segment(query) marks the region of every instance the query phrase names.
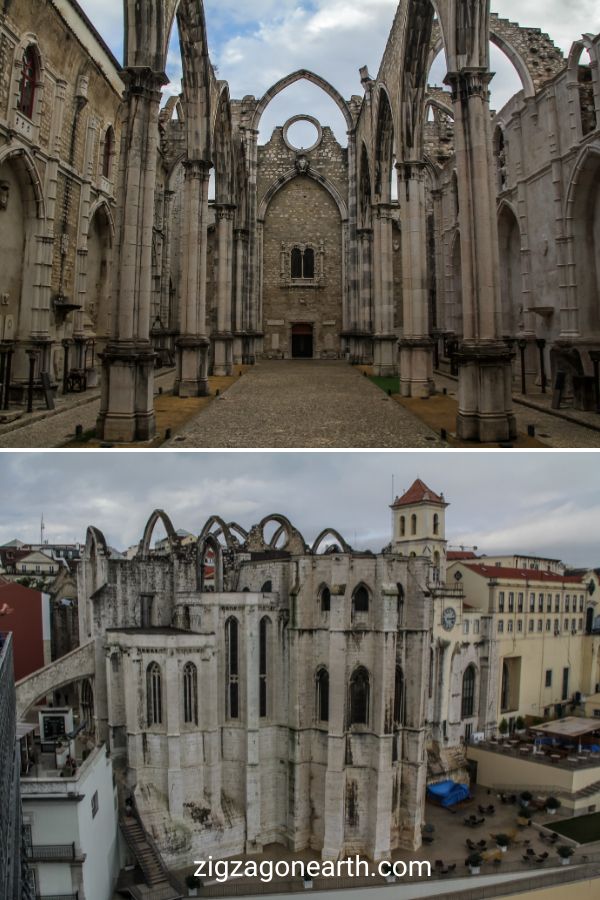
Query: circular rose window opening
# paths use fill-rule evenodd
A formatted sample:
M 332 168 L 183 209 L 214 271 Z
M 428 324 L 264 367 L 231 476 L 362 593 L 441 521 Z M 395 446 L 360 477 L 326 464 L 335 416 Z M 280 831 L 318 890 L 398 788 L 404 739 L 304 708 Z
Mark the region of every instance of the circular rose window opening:
M 320 144 L 322 137 L 322 131 L 319 121 L 309 116 L 298 116 L 289 120 L 284 127 L 284 140 L 287 146 L 292 150 L 309 152 L 314 149 Z

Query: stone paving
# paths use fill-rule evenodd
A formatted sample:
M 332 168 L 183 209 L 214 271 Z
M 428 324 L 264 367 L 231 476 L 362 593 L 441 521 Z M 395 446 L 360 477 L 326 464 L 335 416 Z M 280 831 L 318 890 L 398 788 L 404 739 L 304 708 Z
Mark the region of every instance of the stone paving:
M 316 447 L 398 447 L 445 447 L 434 431 L 411 412 L 390 399 L 357 370 L 342 362 L 298 361 L 265 361 L 250 369 L 224 394 L 177 432 L 165 446 L 176 448 L 189 447 Z M 17 422 L 0 426 L 0 448 L 43 448 L 62 447 L 73 437 L 77 424 L 86 431 L 94 428 L 99 410 L 99 390 L 58 399 L 59 409 L 53 413 L 37 410 L 25 426 L 25 416 Z M 522 405 L 517 394 L 514 407 L 520 433 L 525 433 L 528 425 L 535 425 L 537 441 L 550 448 L 600 448 L 600 432 L 584 426 L 586 422 L 600 426 L 600 415 L 570 410 L 561 412 L 579 421 L 569 421 L 552 413 Z M 456 398 L 457 381 L 438 373 L 435 378 L 438 390 L 447 389 L 449 396 Z M 157 374 L 157 386 L 168 392 L 175 374 L 170 370 Z M 549 404 L 549 397 L 537 396 L 523 398 L 538 405 Z
M 177 448 L 194 447 L 232 448 L 237 447 L 327 448 L 407 447 L 438 448 L 446 446 L 431 429 L 397 404 L 346 362 L 313 361 L 264 361 L 248 372 L 227 392 L 164 446 Z
M 514 412 L 516 417 L 518 430 L 525 434 L 529 425 L 535 426 L 536 436 L 542 444 L 550 448 L 600 448 L 600 431 L 585 427 L 586 422 L 600 427 L 600 415 L 572 410 L 561 410 L 562 413 L 580 421 L 581 425 L 550 412 L 545 412 L 540 409 L 530 407 L 518 402 L 521 395 L 515 394 Z M 458 391 L 458 380 L 436 373 L 435 381 L 438 390 L 447 389 L 450 396 L 456 396 Z M 550 409 L 551 398 L 547 395 L 537 394 L 524 399 L 529 402 L 541 405 L 545 403 Z

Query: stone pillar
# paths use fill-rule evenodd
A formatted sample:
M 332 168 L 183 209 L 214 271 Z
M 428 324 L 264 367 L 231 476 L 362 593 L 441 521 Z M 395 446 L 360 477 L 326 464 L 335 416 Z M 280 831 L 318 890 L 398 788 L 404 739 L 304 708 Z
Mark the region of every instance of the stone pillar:
M 375 327 L 374 342 L 374 374 L 380 376 L 391 376 L 397 373 L 397 337 L 394 331 L 393 265 L 392 208 L 390 204 L 380 203 L 374 210 L 374 227 L 375 285 L 374 308 Z
M 430 396 L 433 377 L 433 343 L 429 335 L 429 318 L 427 248 L 427 219 L 425 189 L 425 164 L 418 161 L 397 165 L 398 175 L 398 195 L 401 213 L 402 235 L 403 336 L 400 342 L 401 366 L 401 395 L 408 397 L 426 397 Z
M 341 628 L 341 613 L 333 613 L 338 619 L 337 623 L 331 622 L 329 653 L 329 726 L 327 760 L 327 770 L 325 779 L 324 818 L 324 839 L 322 853 L 322 859 L 335 861 L 342 857 L 345 835 L 345 792 L 346 784 L 345 761 L 346 738 L 345 732 L 346 698 L 346 670 L 345 663 L 347 650 L 344 632 Z
M 256 362 L 256 357 L 259 350 L 259 342 L 262 337 L 263 326 L 260 302 L 261 290 L 262 252 L 262 228 L 257 221 L 257 182 L 258 160 L 258 140 L 259 132 L 255 129 L 246 129 L 245 133 L 247 141 L 248 191 L 248 221 L 249 229 L 248 264 L 245 327 L 247 332 L 247 354 L 245 362 L 252 365 Z
M 166 658 L 163 669 L 164 674 L 163 678 L 167 735 L 167 782 L 168 796 L 167 800 L 170 816 L 175 819 L 183 819 L 183 790 L 181 766 L 181 756 L 180 693 L 181 675 L 177 656 L 169 654 Z
M 501 339 L 501 320 L 498 237 L 488 87 L 491 76 L 487 69 L 464 69 L 457 73 L 449 73 L 445 81 L 451 85 L 455 122 L 455 138 L 460 224 L 464 339 L 457 355 L 459 367 L 459 406 L 457 432 L 460 439 L 486 442 L 505 441 L 516 437 L 516 422 L 512 409 L 512 353 Z
M 259 702 L 259 653 L 258 610 L 256 604 L 247 607 L 245 625 L 244 642 L 246 685 L 246 843 L 245 853 L 261 852 L 261 820 L 260 755 L 259 745 L 260 739 Z
M 232 352 L 233 337 L 232 330 L 232 280 L 233 246 L 233 222 L 235 207 L 230 204 L 219 204 L 215 207 L 217 219 L 218 264 L 217 271 L 217 332 L 214 337 L 214 374 L 218 376 L 228 376 L 232 374 L 233 357 Z
M 222 787 L 221 739 L 221 732 L 219 720 L 219 693 L 214 691 L 207 691 L 199 704 L 200 722 L 202 727 L 204 744 L 204 762 L 206 769 L 204 780 L 205 792 L 209 795 L 212 813 L 218 820 L 222 815 L 221 795 Z M 199 677 L 206 675 L 208 684 L 219 684 L 218 654 L 214 646 L 202 659 L 202 665 L 199 671 Z
M 358 212 L 357 186 L 356 139 L 355 131 L 351 129 L 348 133 L 348 162 L 349 184 L 346 264 L 346 273 L 344 299 L 344 322 L 343 329 L 347 336 L 351 361 L 361 361 L 361 347 L 362 341 L 359 317 L 360 277 L 361 272 L 359 242 L 357 226 Z
M 185 161 L 185 174 L 182 219 L 180 301 L 180 335 L 177 341 L 177 371 L 176 387 L 179 397 L 207 396 L 209 392 L 208 379 L 208 349 L 210 343 L 206 333 L 208 194 L 210 163 L 205 161 Z
M 123 73 L 127 86 L 125 100 L 125 118 L 122 136 L 118 197 L 119 202 L 115 260 L 114 301 L 115 316 L 111 338 L 102 357 L 103 374 L 98 433 L 105 441 L 123 442 L 151 439 L 155 435 L 154 388 L 155 355 L 150 340 L 150 305 L 152 282 L 152 240 L 159 133 L 158 120 L 162 86 L 167 76 L 147 68 L 129 68 Z
M 370 364 L 372 360 L 372 351 L 371 342 L 373 330 L 372 287 L 372 255 L 373 233 L 372 229 L 362 228 L 357 231 L 357 239 L 359 243 L 359 292 L 357 316 L 357 327 L 361 338 L 358 353 L 358 361 L 363 364 Z
M 243 363 L 245 330 L 244 313 L 244 295 L 248 276 L 247 269 L 248 247 L 248 230 L 241 228 L 235 228 L 235 294 L 234 319 L 233 364 L 239 364 Z

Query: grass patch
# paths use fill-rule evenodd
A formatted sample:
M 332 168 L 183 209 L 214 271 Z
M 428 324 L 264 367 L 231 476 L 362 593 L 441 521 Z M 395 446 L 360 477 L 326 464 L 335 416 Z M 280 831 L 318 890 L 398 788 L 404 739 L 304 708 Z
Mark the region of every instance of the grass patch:
M 549 822 L 545 823 L 545 827 L 579 843 L 588 843 L 600 840 L 600 812 L 567 819 L 559 823 Z
M 369 379 L 387 394 L 390 390 L 392 394 L 400 394 L 400 383 L 399 376 L 384 377 L 372 376 Z

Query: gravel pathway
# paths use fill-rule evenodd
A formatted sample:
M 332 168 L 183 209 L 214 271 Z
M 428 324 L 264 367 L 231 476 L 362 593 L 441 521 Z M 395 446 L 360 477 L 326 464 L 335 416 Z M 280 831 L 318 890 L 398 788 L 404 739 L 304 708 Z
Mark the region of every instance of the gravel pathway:
M 164 446 L 205 448 L 264 447 L 298 448 L 437 447 L 445 446 L 431 430 L 392 400 L 346 362 L 312 361 L 264 361 L 248 372 L 229 390 Z

